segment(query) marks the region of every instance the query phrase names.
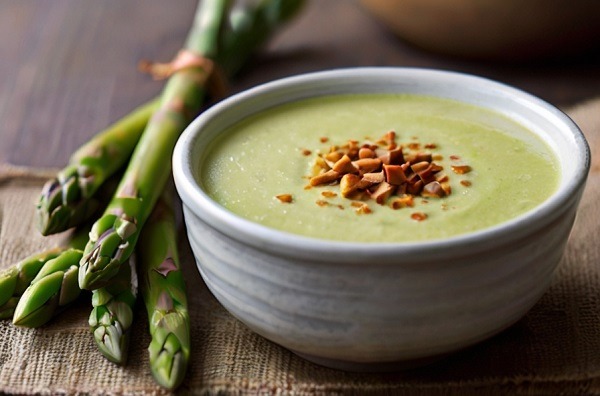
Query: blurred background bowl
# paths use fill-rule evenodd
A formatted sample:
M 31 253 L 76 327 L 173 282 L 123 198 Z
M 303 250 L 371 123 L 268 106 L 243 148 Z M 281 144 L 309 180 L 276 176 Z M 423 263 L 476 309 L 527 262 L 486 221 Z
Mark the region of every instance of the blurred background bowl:
M 560 57 L 574 55 L 600 48 L 600 1 L 592 0 L 385 0 L 361 0 L 361 4 L 402 39 L 424 49 L 444 54 L 470 58 L 515 61 L 549 57 Z

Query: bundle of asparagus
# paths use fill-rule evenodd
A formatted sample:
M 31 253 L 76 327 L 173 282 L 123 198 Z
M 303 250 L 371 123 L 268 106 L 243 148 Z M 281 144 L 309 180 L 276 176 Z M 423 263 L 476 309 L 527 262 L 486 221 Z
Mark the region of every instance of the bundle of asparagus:
M 102 216 L 95 221 L 89 233 L 73 239 L 70 245 L 34 255 L 0 273 L 0 318 L 13 317 L 13 324 L 31 327 L 40 326 L 77 297 L 83 289 L 92 290 L 92 310 L 89 323 L 99 349 L 109 360 L 124 365 L 137 292 L 137 271 L 140 275 L 140 288 L 146 307 L 152 340 L 148 349 L 152 373 L 159 384 L 170 389 L 176 388 L 184 378 L 190 353 L 190 327 L 185 286 L 177 254 L 175 225 L 171 208 L 159 199 L 170 176 L 170 158 L 176 141 L 182 131 L 202 109 L 211 93 L 212 84 L 235 75 L 258 48 L 265 43 L 274 31 L 298 12 L 304 0 L 200 0 L 185 46 L 170 64 L 144 64 L 153 74 L 168 78 L 161 96 L 145 104 L 97 135 L 73 154 L 67 166 L 45 184 L 36 207 L 36 222 L 41 234 L 48 235 L 81 225 L 96 213 L 109 178 L 122 168 L 126 169 Z M 138 258 L 137 267 L 129 259 L 136 249 Z

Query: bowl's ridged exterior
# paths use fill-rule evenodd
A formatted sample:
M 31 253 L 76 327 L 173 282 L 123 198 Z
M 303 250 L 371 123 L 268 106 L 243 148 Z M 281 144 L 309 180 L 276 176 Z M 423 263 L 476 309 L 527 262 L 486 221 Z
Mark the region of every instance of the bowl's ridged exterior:
M 419 362 L 463 348 L 496 334 L 520 319 L 539 299 L 547 289 L 565 248 L 590 166 L 589 147 L 578 127 L 555 107 L 519 90 L 488 80 L 462 74 L 421 69 L 385 68 L 360 68 L 317 73 L 281 80 L 241 93 L 214 106 L 197 119 L 182 136 L 175 150 L 173 164 L 175 183 L 182 200 L 189 240 L 201 274 L 208 287 L 226 309 L 257 333 L 315 362 L 342 369 L 367 370 L 396 367 L 393 362 Z M 319 95 L 357 92 L 404 92 L 452 98 L 496 110 L 529 127 L 547 142 L 556 154 L 561 166 L 561 181 L 556 193 L 532 211 L 497 226 L 465 235 L 436 241 L 390 244 L 345 243 L 312 239 L 279 232 L 239 218 L 218 205 L 203 192 L 197 181 L 199 159 L 209 142 L 229 126 L 247 116 L 284 102 Z
M 467 250 L 461 257 L 447 257 L 445 261 L 423 262 L 418 257 L 398 256 L 396 263 L 378 263 L 376 258 L 363 264 L 336 262 L 325 256 L 323 261 L 303 260 L 250 247 L 216 230 L 184 207 L 189 239 L 202 277 L 213 294 L 231 313 L 259 334 L 309 358 L 330 365 L 360 369 L 383 362 L 410 361 L 448 353 L 476 343 L 504 329 L 522 317 L 538 300 L 548 287 L 554 270 L 561 258 L 575 215 L 576 199 L 562 216 L 544 229 L 509 245 L 504 244 L 491 249 L 484 254 L 469 255 Z

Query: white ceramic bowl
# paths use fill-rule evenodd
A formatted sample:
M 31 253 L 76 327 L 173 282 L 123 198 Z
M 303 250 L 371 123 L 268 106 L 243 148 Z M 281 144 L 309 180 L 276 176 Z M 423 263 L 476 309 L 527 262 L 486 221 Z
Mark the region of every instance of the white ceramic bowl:
M 550 104 L 519 90 L 487 79 L 451 72 L 403 68 L 356 68 L 315 73 L 288 78 L 259 86 L 226 99 L 205 112 L 188 127 L 175 147 L 173 162 L 175 183 L 183 204 L 188 236 L 200 273 L 210 290 L 228 311 L 257 333 L 316 363 L 348 370 L 379 370 L 422 361 L 458 350 L 494 335 L 520 319 L 545 292 L 566 245 L 589 169 L 590 151 L 582 133 L 568 117 Z M 431 95 L 458 100 L 495 110 L 523 124 L 547 142 L 559 158 L 562 176 L 558 190 L 542 204 L 523 215 L 494 227 L 452 238 L 414 243 L 351 243 L 321 240 L 294 235 L 271 229 L 238 217 L 217 204 L 202 191 L 196 180 L 206 144 L 233 124 L 252 114 L 283 103 L 323 94 L 398 92 Z

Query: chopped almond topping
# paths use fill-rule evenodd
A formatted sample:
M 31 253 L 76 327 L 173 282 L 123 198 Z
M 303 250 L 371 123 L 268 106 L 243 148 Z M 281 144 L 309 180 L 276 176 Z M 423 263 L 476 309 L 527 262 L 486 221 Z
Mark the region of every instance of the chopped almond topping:
M 353 165 L 351 158 L 348 155 L 344 154 L 341 159 L 340 159 L 336 162 L 332 168 L 335 171 L 341 174 L 352 173 L 358 172 L 357 166 Z
M 384 164 L 383 167 L 385 174 L 386 181 L 391 184 L 398 186 L 406 182 L 407 182 L 407 178 L 401 165 L 388 165 Z
M 427 215 L 425 213 L 421 212 L 416 212 L 412 214 L 411 215 L 411 219 L 415 220 L 416 221 L 423 221 L 427 219 Z
M 316 158 L 312 168 L 312 176 L 316 176 L 325 172 L 331 169 L 331 168 L 328 164 L 323 158 L 319 156 L 319 157 Z
M 327 184 L 335 181 L 340 177 L 339 173 L 333 170 L 328 171 L 315 176 L 310 179 L 310 185 L 315 186 L 323 184 Z
M 427 162 L 432 162 L 432 154 L 430 153 L 422 152 L 418 152 L 415 156 L 415 161 L 418 162 L 426 161 Z
M 413 207 L 414 205 L 414 199 L 412 195 L 404 194 L 394 199 L 393 199 L 391 203 L 391 207 L 396 210 L 402 208 L 409 207 Z
M 368 214 L 372 213 L 372 211 L 367 204 L 363 203 L 361 203 L 360 206 L 357 207 L 355 211 L 358 214 Z
M 341 179 L 340 184 L 340 193 L 343 197 L 347 197 L 351 194 L 358 188 L 358 184 L 360 183 L 361 179 L 358 175 L 349 173 L 344 175 Z
M 456 173 L 459 174 L 465 174 L 471 171 L 471 167 L 468 165 L 451 165 L 452 170 Z
M 445 196 L 446 194 L 445 190 L 444 190 L 439 182 L 435 181 L 434 181 L 424 185 L 421 194 L 424 197 L 440 198 Z
M 415 183 L 409 184 L 407 185 L 406 189 L 406 193 L 408 193 L 414 195 L 419 195 L 421 192 L 424 184 L 422 180 L 418 179 Z
M 448 181 L 449 179 L 448 175 L 444 172 L 441 171 L 435 174 L 435 180 L 441 183 L 444 182 Z
M 340 145 L 331 145 L 326 154 L 317 154 L 307 188 L 314 186 L 340 184 L 339 196 L 353 200 L 351 206 L 356 208 L 357 213 L 370 213 L 371 209 L 362 201 L 374 200 L 382 206 L 389 201 L 389 206 L 394 209 L 415 206 L 415 198 L 422 197 L 418 204 L 427 204 L 429 198 L 442 198 L 452 193 L 448 175 L 444 171 L 444 167 L 432 161 L 443 161 L 443 155 L 421 150 L 432 150 L 437 148 L 438 144 L 432 142 L 421 144 L 415 136 L 411 142 L 398 143 L 396 131 L 389 131 L 377 141 L 367 137 L 363 144 L 356 140 L 350 140 Z M 453 163 L 451 167 L 454 173 L 462 174 L 471 171 L 470 166 L 457 162 L 461 158 L 453 154 L 450 158 Z M 427 218 L 426 214 L 418 212 L 411 215 L 413 219 L 421 221 Z M 329 190 L 321 192 L 323 197 L 330 198 L 337 196 L 336 192 Z M 321 206 L 330 205 L 326 200 L 318 200 L 317 204 Z M 471 181 L 463 180 L 460 185 L 470 186 Z M 312 151 L 304 149 L 302 154 L 307 155 Z M 324 137 L 320 139 L 324 143 L 330 140 Z M 336 205 L 342 210 L 344 205 Z
M 395 187 L 385 181 L 377 185 L 376 189 L 371 193 L 371 198 L 375 199 L 378 204 L 383 205 L 392 194 L 393 194 Z
M 364 158 L 353 161 L 353 165 L 359 170 L 361 174 L 365 173 L 369 173 L 378 170 L 381 166 L 382 163 L 380 159 L 376 158 Z
M 320 140 L 321 143 L 325 143 L 329 141 L 329 138 L 327 137 L 321 137 Z
M 451 193 L 451 187 L 449 182 L 442 182 L 440 184 L 446 193 L 446 195 L 450 195 Z
M 342 158 L 344 154 L 338 151 L 335 151 L 327 153 L 324 157 L 325 159 L 331 163 L 334 163 L 338 161 Z
M 375 152 L 369 148 L 365 147 L 364 147 L 360 149 L 358 153 L 359 159 L 371 158 L 375 158 Z
M 386 150 L 379 153 L 378 157 L 382 162 L 383 164 L 392 165 L 399 165 L 405 162 L 405 159 L 402 151 L 402 147 L 400 146 L 390 150 Z
M 284 203 L 290 203 L 294 200 L 293 199 L 291 194 L 280 194 L 275 197 L 281 202 Z
M 308 156 L 312 154 L 311 150 L 306 149 L 302 149 L 302 151 L 301 151 L 304 156 Z
M 385 178 L 384 171 L 379 171 L 381 172 L 372 172 L 363 174 L 361 181 L 361 182 L 370 183 L 363 188 L 369 187 L 374 184 L 378 184 L 384 182 Z

